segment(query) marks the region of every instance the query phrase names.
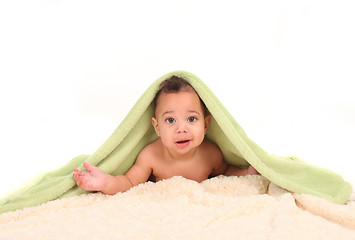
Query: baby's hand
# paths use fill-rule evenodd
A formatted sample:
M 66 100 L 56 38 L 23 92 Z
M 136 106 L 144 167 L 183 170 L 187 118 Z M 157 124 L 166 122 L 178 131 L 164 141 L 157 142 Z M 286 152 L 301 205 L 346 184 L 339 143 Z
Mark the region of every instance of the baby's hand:
M 107 176 L 107 175 L 98 168 L 88 163 L 84 162 L 83 166 L 88 170 L 86 171 L 81 171 L 76 168 L 74 168 L 74 172 L 73 177 L 76 182 L 78 186 L 87 191 L 102 191 L 106 186 L 108 181 Z
M 249 175 L 260 175 L 260 173 L 251 165 L 250 165 L 247 171 Z

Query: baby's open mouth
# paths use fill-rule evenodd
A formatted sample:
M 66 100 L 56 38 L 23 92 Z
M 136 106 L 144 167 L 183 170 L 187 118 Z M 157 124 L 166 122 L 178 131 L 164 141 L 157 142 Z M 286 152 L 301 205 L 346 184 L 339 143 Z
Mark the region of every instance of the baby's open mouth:
M 176 144 L 179 148 L 184 148 L 188 146 L 190 142 L 190 140 L 179 140 L 181 141 L 177 141 Z

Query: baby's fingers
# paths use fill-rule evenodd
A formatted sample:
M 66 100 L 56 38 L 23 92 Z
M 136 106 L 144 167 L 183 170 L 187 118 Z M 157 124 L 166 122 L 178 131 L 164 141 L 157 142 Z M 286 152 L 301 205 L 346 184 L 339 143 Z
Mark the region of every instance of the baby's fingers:
M 76 168 L 74 168 L 73 178 L 76 180 L 79 179 L 80 176 L 82 176 L 81 171 L 80 171 Z
M 75 172 L 73 176 L 75 181 L 76 181 L 76 185 L 80 187 L 84 190 L 89 191 L 87 190 L 92 190 L 91 187 L 92 189 L 90 182 L 88 174 L 88 172 L 84 171 L 78 171 L 80 170 L 76 171 Z
M 85 172 L 83 171 L 81 171 L 75 168 L 74 170 L 73 177 L 76 182 L 78 186 L 81 186 L 85 177 Z

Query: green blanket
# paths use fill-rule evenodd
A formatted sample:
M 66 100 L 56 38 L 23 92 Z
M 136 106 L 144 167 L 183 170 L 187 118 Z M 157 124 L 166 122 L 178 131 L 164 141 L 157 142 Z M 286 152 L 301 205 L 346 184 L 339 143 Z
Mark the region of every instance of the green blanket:
M 347 200 L 352 191 L 351 185 L 343 180 L 340 176 L 331 171 L 311 165 L 295 157 L 281 157 L 269 154 L 248 138 L 246 134 L 208 87 L 197 77 L 190 73 L 182 71 L 176 71 L 163 76 L 153 83 L 140 98 L 119 126 L 103 145 L 92 155 L 81 155 L 73 159 L 60 169 L 43 174 L 35 179 L 25 187 L 5 198 L 0 200 L 0 213 L 6 212 L 38 205 L 56 199 L 73 196 L 85 193 L 82 189 L 78 188 L 72 177 L 74 166 L 83 171 L 82 163 L 86 161 L 101 168 L 105 172 L 115 175 L 125 173 L 133 164 L 139 152 L 148 144 L 157 139 L 157 137 L 151 124 L 151 119 L 154 113 L 152 102 L 160 83 L 173 75 L 186 79 L 194 88 L 206 105 L 213 117 L 206 138 L 218 145 L 223 153 L 225 161 L 240 167 L 244 168 L 251 164 L 266 178 L 278 185 L 293 192 L 310 194 L 321 197 L 333 202 L 341 204 Z

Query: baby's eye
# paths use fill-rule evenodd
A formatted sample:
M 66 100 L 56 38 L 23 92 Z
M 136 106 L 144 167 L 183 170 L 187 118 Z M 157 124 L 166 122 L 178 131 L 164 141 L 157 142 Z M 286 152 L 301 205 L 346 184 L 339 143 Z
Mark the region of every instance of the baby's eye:
M 186 120 L 189 122 L 194 122 L 198 119 L 195 117 L 190 117 Z
M 173 118 L 167 118 L 166 121 L 168 123 L 174 123 L 177 121 Z

